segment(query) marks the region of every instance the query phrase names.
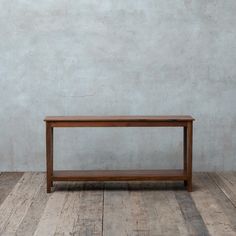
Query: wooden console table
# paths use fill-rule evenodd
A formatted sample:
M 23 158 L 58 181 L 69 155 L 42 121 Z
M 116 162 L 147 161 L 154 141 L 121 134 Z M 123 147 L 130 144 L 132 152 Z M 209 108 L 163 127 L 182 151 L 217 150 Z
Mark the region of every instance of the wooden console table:
M 46 122 L 46 154 L 47 176 L 47 192 L 50 193 L 53 185 L 53 181 L 139 181 L 150 180 L 183 181 L 189 192 L 192 192 L 192 146 L 193 124 L 194 119 L 190 116 L 56 116 L 54 117 L 46 117 L 44 121 Z M 74 171 L 53 171 L 53 128 L 59 127 L 183 127 L 183 169 L 179 170 L 103 170 L 98 171 L 94 170 Z

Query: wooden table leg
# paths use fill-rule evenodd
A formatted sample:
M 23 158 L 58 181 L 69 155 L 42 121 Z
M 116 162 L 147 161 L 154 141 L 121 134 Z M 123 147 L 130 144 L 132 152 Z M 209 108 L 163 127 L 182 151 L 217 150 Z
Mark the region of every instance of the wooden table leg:
M 184 172 L 187 173 L 187 127 L 183 127 L 183 164 Z M 187 180 L 184 181 L 184 186 L 187 186 Z
M 53 173 L 53 128 L 48 121 L 46 124 L 46 156 L 47 174 L 47 193 L 49 193 L 51 192 L 51 188 L 53 185 L 52 177 Z
M 188 178 L 187 183 L 187 188 L 188 192 L 191 192 L 192 190 L 192 142 L 193 130 L 192 132 L 193 127 L 191 126 L 193 126 L 192 122 L 188 122 L 187 129 L 187 174 Z

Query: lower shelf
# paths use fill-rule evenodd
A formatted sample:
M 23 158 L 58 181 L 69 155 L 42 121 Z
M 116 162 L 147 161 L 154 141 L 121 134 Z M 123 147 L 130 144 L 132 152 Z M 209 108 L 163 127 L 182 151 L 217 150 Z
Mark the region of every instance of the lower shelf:
M 55 181 L 142 181 L 157 180 L 174 181 L 187 180 L 187 175 L 185 171 L 183 170 L 87 170 L 83 171 L 54 171 L 53 174 L 52 180 Z

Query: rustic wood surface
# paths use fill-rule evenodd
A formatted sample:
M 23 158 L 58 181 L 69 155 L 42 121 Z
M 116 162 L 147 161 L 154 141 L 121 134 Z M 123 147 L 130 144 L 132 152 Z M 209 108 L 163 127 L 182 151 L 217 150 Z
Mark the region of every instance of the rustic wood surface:
M 60 236 L 64 235 L 107 236 L 128 236 L 197 235 L 220 235 L 236 235 L 236 172 L 194 173 L 193 180 L 194 192 L 189 193 L 185 191 L 182 183 L 170 182 L 105 182 L 85 182 L 59 182 L 55 184 L 53 193 L 47 194 L 45 190 L 46 178 L 44 173 L 27 172 L 25 173 L 0 173 L 0 235 L 25 235 L 55 235 Z

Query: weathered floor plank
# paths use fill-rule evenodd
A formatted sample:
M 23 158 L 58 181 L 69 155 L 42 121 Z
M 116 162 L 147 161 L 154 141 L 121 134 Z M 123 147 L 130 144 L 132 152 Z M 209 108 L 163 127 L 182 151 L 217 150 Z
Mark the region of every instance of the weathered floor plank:
M 100 186 L 101 186 L 101 183 L 85 183 L 83 186 L 83 191 L 80 191 L 79 199 L 80 200 L 75 203 L 77 203 L 76 207 L 78 208 L 77 215 L 73 226 L 72 235 L 98 236 L 102 236 L 103 226 L 102 222 L 103 220 L 103 201 L 104 193 L 103 189 L 95 189 Z M 90 190 L 93 189 L 95 190 Z
M 44 175 L 39 173 L 25 173 L 5 200 L 0 207 L 0 235 L 14 235 L 17 229 L 29 208 L 31 203 L 34 196 L 39 190 Z
M 204 174 L 200 174 L 194 175 L 193 182 L 194 180 L 195 188 L 196 190 L 191 193 L 191 195 L 194 201 L 196 206 L 202 217 L 208 230 L 211 235 L 220 235 L 218 236 L 225 235 L 234 235 L 236 234 L 233 228 L 233 227 L 224 212 L 224 211 L 215 198 L 211 193 L 207 185 L 204 184 L 205 175 L 207 175 L 205 172 Z
M 56 191 L 49 195 L 50 196 L 48 200 L 45 208 L 41 218 L 34 234 L 36 236 L 40 236 L 44 235 L 51 236 L 55 234 L 57 223 L 58 225 L 60 215 L 64 205 L 67 192 L 65 191 Z
M 224 193 L 234 206 L 236 209 L 236 180 L 235 176 L 232 172 L 230 173 L 224 173 L 220 172 L 222 173 L 209 173 L 209 176 L 213 179 L 215 183 Z
M 23 174 L 23 172 L 1 172 L 0 177 L 0 206 L 2 203 L 8 195 L 12 190 L 17 183 L 19 181 Z
M 104 199 L 104 203 L 103 224 L 103 236 L 110 236 L 131 235 L 132 230 L 130 221 L 131 217 L 130 205 L 130 194 L 128 190 L 128 184 L 126 183 L 108 183 L 110 184 L 105 184 Z M 119 189 L 115 189 L 119 187 Z
M 157 218 L 156 211 L 150 204 L 151 200 L 153 196 L 154 192 L 148 191 L 144 192 L 137 190 L 132 190 L 134 191 L 130 191 L 129 202 L 128 201 L 131 214 L 131 223 L 131 232 L 135 235 L 146 235 L 144 236 L 153 235 L 160 235 L 161 233 L 161 228 L 159 222 L 155 219 Z M 146 198 L 150 196 L 148 204 L 147 203 Z M 154 218 L 151 217 L 154 216 Z
M 187 235 L 187 228 L 183 219 L 183 217 L 180 210 L 177 205 L 176 199 L 174 197 L 172 190 L 168 190 L 164 188 L 163 190 L 159 191 L 153 191 L 153 195 L 151 199 L 150 197 L 149 200 L 150 207 L 153 206 L 157 214 L 157 218 L 156 219 L 159 223 L 161 230 L 161 234 L 159 235 Z
M 185 219 L 183 213 L 182 215 L 182 210 L 180 207 L 179 203 L 176 198 L 175 196 L 175 192 L 173 191 L 167 191 L 165 194 L 168 201 L 169 206 L 171 213 L 170 213 L 172 216 L 172 223 L 173 221 L 176 225 L 181 236 L 188 235 L 190 235 L 188 225 Z
M 80 200 L 81 192 L 80 193 L 81 188 L 77 187 L 76 189 L 76 184 L 70 184 L 69 191 L 66 195 L 65 199 L 65 203 L 62 209 L 58 222 L 54 236 L 67 236 L 76 235 L 73 231 L 74 226 L 76 221 L 79 214 L 82 214 L 79 209 Z
M 167 235 L 188 235 L 187 228 L 179 207 L 174 195 L 173 191 L 165 191 L 165 183 L 144 183 L 130 184 L 129 187 L 124 183 L 123 184 L 125 187 L 121 190 L 106 190 L 104 194 L 104 236 L 109 235 L 146 235 L 150 236 Z
M 178 202 L 183 215 L 186 223 L 187 225 L 189 235 L 197 235 L 201 236 L 202 235 L 207 236 L 210 234 L 209 233 L 201 216 L 195 205 L 195 204 L 191 196 L 188 192 L 182 192 L 176 191 L 175 194 L 175 196 Z
M 218 178 L 218 175 L 215 176 L 210 173 L 208 175 L 204 175 L 202 180 L 205 185 L 206 186 L 217 201 L 218 205 L 220 205 L 231 224 L 232 227 L 235 232 L 236 232 L 236 209 L 232 202 L 224 193 L 221 188 L 221 183 Z
M 29 236 L 33 235 L 36 229 L 43 212 L 46 206 L 49 196 L 49 194 L 47 194 L 45 190 L 46 188 L 46 180 L 45 175 L 39 189 L 39 190 L 35 196 L 33 197 L 32 202 L 24 218 L 18 228 L 16 232 L 16 235 L 19 236 Z

